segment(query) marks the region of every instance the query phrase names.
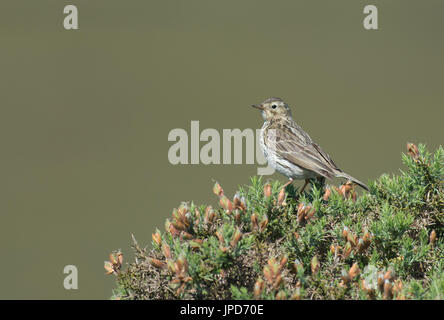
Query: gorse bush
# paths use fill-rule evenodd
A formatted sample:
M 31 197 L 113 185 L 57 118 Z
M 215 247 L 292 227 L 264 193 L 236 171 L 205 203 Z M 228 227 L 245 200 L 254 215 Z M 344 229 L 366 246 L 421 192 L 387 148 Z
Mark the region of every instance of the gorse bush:
M 135 261 L 122 268 L 122 254 L 114 251 L 105 265 L 107 271 L 116 275 L 117 283 L 113 298 L 124 299 L 444 299 L 444 216 L 443 171 L 444 151 L 442 146 L 432 155 L 421 145 L 408 144 L 408 154 L 401 157 L 407 169 L 394 176 L 384 175 L 369 184 L 370 192 L 358 196 L 350 182 L 338 187 L 326 186 L 314 181 L 310 190 L 300 195 L 291 185 L 284 190 L 279 182 L 265 183 L 259 178 L 253 177 L 250 185 L 240 188 L 233 198 L 228 196 L 218 183 L 212 190 L 219 199 L 219 208 L 182 203 L 165 223 L 165 231 L 155 230 L 151 250 L 140 247 L 134 238 Z

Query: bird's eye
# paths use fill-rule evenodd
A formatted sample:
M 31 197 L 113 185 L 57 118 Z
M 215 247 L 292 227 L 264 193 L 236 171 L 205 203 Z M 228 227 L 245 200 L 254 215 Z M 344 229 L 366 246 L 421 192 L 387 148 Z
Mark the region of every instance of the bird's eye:
M 276 109 L 278 107 L 276 105 L 272 105 L 272 109 Z

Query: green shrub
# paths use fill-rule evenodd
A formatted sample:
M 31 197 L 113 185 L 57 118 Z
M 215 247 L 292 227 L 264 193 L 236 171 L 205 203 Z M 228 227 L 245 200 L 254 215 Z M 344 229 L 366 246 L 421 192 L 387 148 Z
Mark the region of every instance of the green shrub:
M 291 185 L 284 190 L 279 182 L 265 183 L 258 177 L 252 177 L 250 185 L 240 188 L 231 201 L 217 182 L 212 190 L 219 199 L 220 207 L 198 206 L 193 203 L 183 203 L 166 222 L 164 232 L 157 230 L 153 235 L 152 250 L 141 248 L 134 239 L 135 260 L 121 270 L 121 253 L 113 253 L 105 266 L 108 272 L 116 274 L 117 286 L 113 298 L 124 299 L 396 299 L 444 299 L 444 216 L 444 198 L 442 186 L 444 152 L 442 146 L 432 155 L 421 145 L 408 144 L 408 155 L 403 154 L 402 159 L 407 169 L 397 176 L 384 175 L 370 183 L 370 191 L 358 197 L 352 185 L 348 183 L 337 188 L 313 182 L 311 190 L 300 195 Z

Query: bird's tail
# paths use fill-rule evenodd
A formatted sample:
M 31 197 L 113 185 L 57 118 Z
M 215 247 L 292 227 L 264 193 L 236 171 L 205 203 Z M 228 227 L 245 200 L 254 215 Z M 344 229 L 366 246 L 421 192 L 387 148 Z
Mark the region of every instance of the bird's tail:
M 341 177 L 347 179 L 348 179 L 355 183 L 367 191 L 369 191 L 369 189 L 367 185 L 355 178 L 351 176 L 346 173 L 341 171 L 342 172 L 338 172 L 337 177 Z

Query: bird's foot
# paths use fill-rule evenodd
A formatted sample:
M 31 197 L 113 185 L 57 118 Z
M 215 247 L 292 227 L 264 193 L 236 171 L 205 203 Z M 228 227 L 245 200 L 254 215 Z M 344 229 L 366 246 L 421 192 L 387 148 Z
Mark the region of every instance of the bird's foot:
M 288 182 L 283 185 L 283 187 L 284 189 L 293 182 L 293 180 L 291 177 Z

